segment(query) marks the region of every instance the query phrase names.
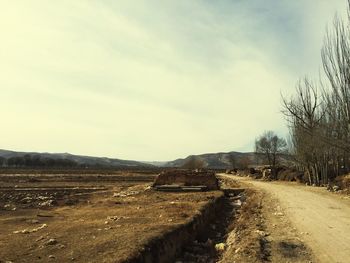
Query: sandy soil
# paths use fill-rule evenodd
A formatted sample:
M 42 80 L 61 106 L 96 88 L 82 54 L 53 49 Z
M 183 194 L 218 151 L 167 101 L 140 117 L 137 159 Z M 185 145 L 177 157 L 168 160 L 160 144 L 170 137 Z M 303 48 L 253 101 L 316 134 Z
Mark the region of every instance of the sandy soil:
M 313 256 L 313 262 L 329 263 L 336 262 L 341 263 L 350 262 L 350 199 L 326 192 L 324 189 L 308 187 L 294 183 L 276 182 L 267 182 L 252 180 L 246 177 L 226 176 L 259 190 L 262 190 L 266 195 L 264 216 L 265 214 L 267 228 L 274 232 L 275 238 L 286 237 L 290 236 L 290 240 L 274 242 L 271 234 L 271 262 L 280 262 L 277 258 L 282 258 L 289 255 L 283 255 L 283 248 L 296 248 L 293 253 L 300 250 L 297 254 L 303 253 L 306 255 L 300 260 L 290 260 L 290 262 L 305 262 L 303 260 L 308 258 L 308 247 L 311 248 Z M 276 236 L 276 232 L 281 234 Z

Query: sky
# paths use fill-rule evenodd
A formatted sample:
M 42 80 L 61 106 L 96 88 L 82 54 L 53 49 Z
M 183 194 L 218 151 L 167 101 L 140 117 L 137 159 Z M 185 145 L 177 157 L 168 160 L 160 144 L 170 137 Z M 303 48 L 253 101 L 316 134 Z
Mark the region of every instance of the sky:
M 320 52 L 327 24 L 331 25 L 335 12 L 344 13 L 347 0 L 250 0 L 192 0 L 118 0 L 81 1 L 77 0 L 45 1 L 23 0 L 10 1 L 0 0 L 0 109 L 1 115 L 0 148 L 21 151 L 58 152 L 148 161 L 165 161 L 200 153 L 235 151 L 252 151 L 255 138 L 266 130 L 273 130 L 281 136 L 287 136 L 288 132 L 281 110 L 281 94 L 289 95 L 293 93 L 298 78 L 308 75 L 316 78 L 321 66 Z

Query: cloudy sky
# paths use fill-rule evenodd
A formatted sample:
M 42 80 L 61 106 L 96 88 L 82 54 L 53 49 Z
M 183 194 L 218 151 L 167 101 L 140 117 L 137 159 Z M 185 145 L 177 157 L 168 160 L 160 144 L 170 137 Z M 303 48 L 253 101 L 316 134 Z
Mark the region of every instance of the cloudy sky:
M 252 151 L 253 139 L 265 130 L 273 130 L 283 136 L 288 133 L 281 113 L 280 93 L 291 94 L 297 79 L 304 75 L 317 76 L 320 66 L 320 50 L 326 26 L 330 24 L 336 11 L 345 12 L 346 0 L 218 0 L 175 0 L 63 1 L 10 1 L 0 0 L 0 103 L 1 117 L 0 148 L 25 151 L 59 152 L 142 160 L 169 160 L 193 154 L 223 151 Z

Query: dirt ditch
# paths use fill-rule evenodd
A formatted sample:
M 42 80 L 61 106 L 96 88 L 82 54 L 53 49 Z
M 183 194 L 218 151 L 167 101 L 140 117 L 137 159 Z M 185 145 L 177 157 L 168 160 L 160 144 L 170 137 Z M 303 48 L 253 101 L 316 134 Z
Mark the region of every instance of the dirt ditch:
M 209 263 L 218 261 L 225 249 L 225 243 L 229 233 L 232 229 L 230 228 L 237 212 L 245 198 L 243 189 L 225 190 L 223 195 L 216 198 L 207 203 L 193 219 L 170 232 L 158 237 L 150 242 L 140 253 L 126 262 L 130 263 L 139 262 L 180 262 L 184 263 L 195 262 Z
M 241 206 L 245 196 L 242 188 L 235 190 L 224 190 L 225 195 L 219 201 L 215 210 L 215 216 L 207 225 L 202 231 L 198 233 L 196 239 L 194 240 L 184 247 L 182 251 L 176 257 L 175 262 L 184 262 L 182 263 L 196 262 L 209 263 L 218 261 L 225 249 L 228 233 L 232 230 L 231 226 L 236 214 Z

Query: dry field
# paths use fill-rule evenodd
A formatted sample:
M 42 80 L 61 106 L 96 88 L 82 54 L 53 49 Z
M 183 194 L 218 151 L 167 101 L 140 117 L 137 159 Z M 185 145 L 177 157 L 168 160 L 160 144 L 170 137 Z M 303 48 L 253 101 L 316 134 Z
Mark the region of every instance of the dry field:
M 52 175 L 46 174 L 38 175 L 18 174 L 16 175 L 0 175 L 0 262 L 123 262 L 147 248 L 147 244 L 161 235 L 170 231 L 192 219 L 209 201 L 223 194 L 219 191 L 213 191 L 201 193 L 166 193 L 153 191 L 150 187 L 155 175 L 116 174 L 112 175 L 81 175 L 77 174 L 67 175 L 58 174 Z

